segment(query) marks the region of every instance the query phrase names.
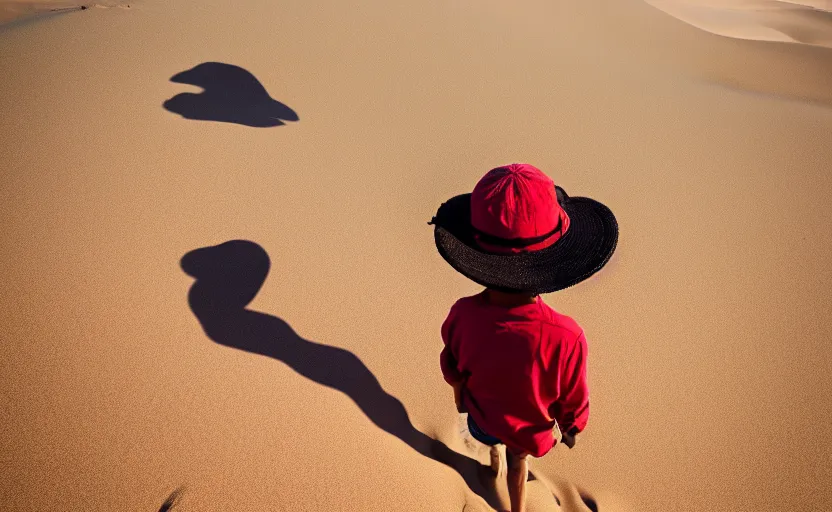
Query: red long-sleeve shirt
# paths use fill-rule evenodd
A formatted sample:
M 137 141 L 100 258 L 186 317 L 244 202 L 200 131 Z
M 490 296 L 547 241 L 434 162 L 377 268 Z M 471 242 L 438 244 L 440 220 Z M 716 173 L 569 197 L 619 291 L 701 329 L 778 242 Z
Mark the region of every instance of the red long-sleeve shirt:
M 588 420 L 589 406 L 586 372 L 587 343 L 583 331 L 574 320 L 553 310 L 539 296 L 535 303 L 510 308 L 489 304 L 485 293 L 457 300 L 442 326 L 442 336 L 445 346 L 441 353 L 440 362 L 444 378 L 449 384 L 465 382 L 464 404 L 478 426 L 517 452 L 528 452 L 535 457 L 543 457 L 557 442 L 552 430 L 557 424 L 563 433 L 575 427 L 578 432 L 583 431 Z

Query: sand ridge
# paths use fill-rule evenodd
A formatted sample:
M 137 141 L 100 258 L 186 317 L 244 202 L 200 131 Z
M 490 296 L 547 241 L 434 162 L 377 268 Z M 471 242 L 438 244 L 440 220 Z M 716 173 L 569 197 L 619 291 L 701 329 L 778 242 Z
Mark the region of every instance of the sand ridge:
M 36 16 L 46 14 L 58 14 L 97 8 L 111 8 L 130 9 L 136 2 L 113 0 L 105 0 L 97 2 L 84 2 L 65 0 L 0 0 L 0 24 L 6 23 L 16 19 Z
M 696 27 L 723 36 L 754 40 L 790 42 L 832 48 L 832 3 L 827 0 L 799 1 L 764 0 L 645 0 L 650 4 Z

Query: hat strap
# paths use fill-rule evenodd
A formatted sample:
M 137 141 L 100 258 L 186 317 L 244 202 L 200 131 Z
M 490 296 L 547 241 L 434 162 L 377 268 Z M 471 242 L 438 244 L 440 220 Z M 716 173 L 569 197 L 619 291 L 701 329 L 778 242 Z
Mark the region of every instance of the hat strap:
M 477 236 L 477 240 L 490 245 L 508 248 L 513 248 L 520 249 L 543 242 L 561 230 L 563 223 L 562 218 L 558 218 L 558 223 L 554 229 L 547 233 L 536 237 L 507 239 L 495 236 L 484 232 L 471 225 Z

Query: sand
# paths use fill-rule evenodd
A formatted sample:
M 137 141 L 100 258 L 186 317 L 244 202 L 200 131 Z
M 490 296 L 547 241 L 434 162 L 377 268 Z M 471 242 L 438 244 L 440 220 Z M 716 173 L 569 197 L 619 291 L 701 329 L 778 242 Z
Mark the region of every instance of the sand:
M 486 169 L 519 160 L 541 167 L 572 195 L 593 197 L 612 207 L 621 225 L 619 249 L 604 271 L 581 285 L 544 297 L 552 307 L 579 320 L 588 337 L 592 412 L 588 429 L 575 450 L 560 447 L 531 465 L 530 510 L 587 510 L 578 493 L 592 497 L 600 511 L 727 511 L 828 510 L 832 504 L 832 427 L 830 335 L 832 147 L 832 51 L 822 46 L 728 38 L 703 31 L 639 0 L 481 2 L 145 1 L 122 8 L 92 8 L 0 26 L 0 208 L 3 285 L 0 289 L 0 502 L 6 511 L 157 511 L 181 487 L 171 510 L 393 510 L 470 511 L 496 509 L 503 494 L 476 472 L 488 455 L 467 440 L 438 366 L 440 325 L 454 299 L 480 290 L 438 257 L 427 222 L 444 199 L 469 190 Z M 203 276 L 222 261 L 234 263 L 232 285 L 250 305 L 233 319 L 211 315 L 212 283 Z M 233 240 L 244 240 L 230 256 L 220 248 L 183 256 Z
M 650 4 L 692 25 L 707 31 L 724 36 L 755 40 L 793 42 L 832 48 L 832 0 L 820 0 L 793 1 L 785 0 L 645 0 Z
M 775 0 L 646 0 L 652 5 L 696 27 L 724 36 L 765 41 L 781 41 L 807 44 L 832 48 L 832 1 L 826 0 L 791 1 Z
M 44 18 L 89 9 L 101 9 L 114 8 L 127 9 L 131 8 L 131 2 L 116 0 L 102 0 L 98 2 L 84 2 L 68 0 L 43 0 L 39 1 L 25 0 L 0 0 L 0 25 L 15 22 L 33 21 L 37 17 L 39 21 Z

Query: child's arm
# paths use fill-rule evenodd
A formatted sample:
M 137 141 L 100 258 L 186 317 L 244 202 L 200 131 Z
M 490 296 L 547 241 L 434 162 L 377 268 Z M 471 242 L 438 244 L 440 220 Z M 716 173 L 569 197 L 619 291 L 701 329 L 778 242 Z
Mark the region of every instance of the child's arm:
M 452 385 L 454 392 L 454 398 L 457 410 L 460 413 L 464 413 L 468 411 L 464 404 L 462 397 L 465 386 L 464 382 L 453 383 Z
M 445 346 L 440 356 L 440 363 L 442 370 L 443 376 L 447 383 L 452 386 L 454 393 L 454 399 L 458 412 L 465 412 L 462 397 L 466 379 L 459 371 L 457 367 L 456 361 L 451 352 L 449 347 Z
M 442 326 L 441 332 L 444 344 L 445 345 L 440 355 L 440 365 L 445 381 L 453 387 L 456 407 L 459 412 L 465 412 L 462 397 L 466 379 L 464 375 L 459 371 L 457 362 L 454 356 L 450 346 L 451 333 L 453 321 L 453 308 Z
M 585 429 L 589 415 L 589 393 L 586 374 L 586 365 L 587 345 L 585 335 L 581 333 L 563 365 L 563 373 L 560 377 L 562 394 L 555 407 L 555 417 L 562 432 L 562 442 L 571 448 L 575 443 L 577 435 Z

